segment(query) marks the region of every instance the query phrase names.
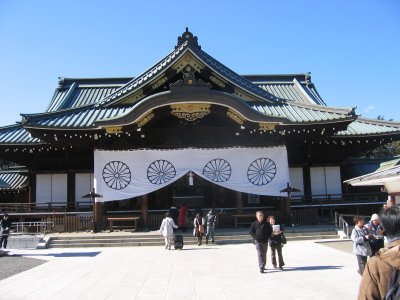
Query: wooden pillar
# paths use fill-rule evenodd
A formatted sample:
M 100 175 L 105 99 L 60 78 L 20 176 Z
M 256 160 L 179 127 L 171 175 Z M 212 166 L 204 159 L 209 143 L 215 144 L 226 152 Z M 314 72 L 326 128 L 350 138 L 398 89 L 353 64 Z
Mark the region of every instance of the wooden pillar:
M 142 196 L 141 211 L 141 215 L 142 223 L 144 228 L 148 227 L 148 195 L 146 194 Z
M 243 194 L 241 192 L 237 192 L 235 193 L 236 195 L 236 213 L 239 214 L 243 214 Z
M 68 210 L 75 210 L 75 205 L 76 201 L 75 196 L 75 173 L 71 172 L 68 172 L 67 177 L 67 206 Z
M 101 226 L 102 210 L 102 202 L 94 202 L 93 207 L 93 228 L 94 226 L 93 230 L 94 232 L 98 232 L 99 231 Z

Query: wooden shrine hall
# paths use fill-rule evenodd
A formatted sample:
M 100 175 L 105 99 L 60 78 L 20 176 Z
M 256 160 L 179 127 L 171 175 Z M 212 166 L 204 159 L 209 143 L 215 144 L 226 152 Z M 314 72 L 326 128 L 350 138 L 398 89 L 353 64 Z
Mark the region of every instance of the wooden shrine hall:
M 286 220 L 291 216 L 292 222 L 301 224 L 314 223 L 325 214 L 323 209 L 349 211 L 357 204 L 381 205 L 391 195 L 377 187 L 352 187 L 342 183 L 351 177 L 349 158 L 360 156 L 368 157 L 373 149 L 400 138 L 400 123 L 363 118 L 353 109 L 328 106 L 318 92 L 309 74 L 240 75 L 203 50 L 196 36 L 186 29 L 171 52 L 135 78 L 60 78 L 46 111 L 35 114 L 22 114 L 22 118 L 15 124 L 0 128 L 0 158 L 2 165 L 0 172 L 0 210 L 19 211 L 17 206 L 25 202 L 24 210 L 29 212 L 42 211 L 73 213 L 92 210 L 91 198 L 81 198 L 92 190 L 104 196 L 96 198 L 95 220 L 99 222 L 108 216 L 140 216 L 141 227 L 157 227 L 166 209 L 186 203 L 191 209 L 218 208 L 221 212 L 221 226 L 234 224 L 231 215 L 251 213 L 258 209 L 266 210 Z M 113 164 L 114 158 L 100 166 L 97 173 L 95 153 L 107 150 L 112 155 L 130 158 L 129 151 L 137 152 L 144 149 L 168 153 L 182 149 L 194 149 L 196 154 L 189 153 L 184 164 L 177 153 L 169 160 L 156 158 L 155 175 L 142 176 L 137 172 L 136 163 Z M 201 149 L 218 151 L 196 171 L 192 163 L 198 162 L 196 156 Z M 14 171 L 9 167 L 20 166 L 17 173 L 25 179 L 13 189 L 7 180 Z M 253 164 L 234 165 L 251 152 L 246 149 L 264 149 L 262 154 L 249 159 Z M 228 184 L 237 174 L 238 168 L 244 175 L 243 180 L 249 182 Z M 229 149 L 238 150 L 228 158 L 223 157 Z M 271 149 L 279 149 L 274 159 L 270 158 Z M 153 178 L 163 178 L 155 185 L 151 185 Z M 159 161 L 170 163 L 168 171 Z M 289 186 L 291 192 L 280 192 Z M 211 168 L 207 174 L 203 165 Z

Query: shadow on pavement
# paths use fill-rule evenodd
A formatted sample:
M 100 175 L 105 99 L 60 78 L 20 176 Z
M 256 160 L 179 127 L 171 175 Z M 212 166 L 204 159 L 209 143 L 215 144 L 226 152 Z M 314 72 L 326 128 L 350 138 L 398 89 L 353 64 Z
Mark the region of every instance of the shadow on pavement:
M 197 248 L 183 248 L 182 250 L 192 251 L 193 250 L 216 250 L 220 248 L 214 247 L 201 247 L 201 246 Z
M 334 270 L 341 269 L 345 266 L 304 266 L 300 267 L 284 267 L 284 270 L 282 271 L 278 269 L 267 270 L 270 272 L 272 271 L 274 272 L 278 272 L 297 271 L 307 271 L 326 270 Z
M 27 256 L 31 257 L 38 256 L 44 256 L 63 257 L 94 257 L 101 253 L 101 251 L 96 251 L 98 252 L 67 252 L 57 253 L 37 254 L 31 253 L 25 254 L 21 253 L 15 254 L 12 256 L 18 257 L 22 257 Z

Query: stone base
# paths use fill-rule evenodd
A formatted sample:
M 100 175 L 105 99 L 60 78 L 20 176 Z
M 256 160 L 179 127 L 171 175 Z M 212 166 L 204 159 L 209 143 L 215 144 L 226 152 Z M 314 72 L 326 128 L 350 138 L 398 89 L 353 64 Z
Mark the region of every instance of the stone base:
M 19 249 L 36 248 L 42 237 L 38 236 L 26 235 L 17 235 L 13 236 L 9 236 L 8 241 L 7 248 L 14 249 Z

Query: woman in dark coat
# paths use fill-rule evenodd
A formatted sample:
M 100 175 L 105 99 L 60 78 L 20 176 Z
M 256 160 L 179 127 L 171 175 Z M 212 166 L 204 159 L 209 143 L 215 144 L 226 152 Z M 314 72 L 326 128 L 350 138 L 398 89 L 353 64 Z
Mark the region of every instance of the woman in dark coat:
M 197 213 L 195 218 L 194 221 L 194 236 L 197 237 L 198 242 L 198 246 L 200 246 L 202 243 L 202 238 L 204 234 L 205 230 L 205 220 L 200 213 Z
M 276 252 L 278 253 L 278 257 L 279 269 L 283 271 L 283 267 L 285 264 L 283 260 L 282 249 L 283 245 L 282 235 L 283 237 L 283 229 L 281 225 L 280 226 L 275 224 L 276 221 L 274 216 L 268 216 L 267 220 L 271 225 L 273 229 L 272 234 L 270 238 L 269 243 L 271 250 L 271 258 L 273 266 L 276 270 L 277 267 Z

